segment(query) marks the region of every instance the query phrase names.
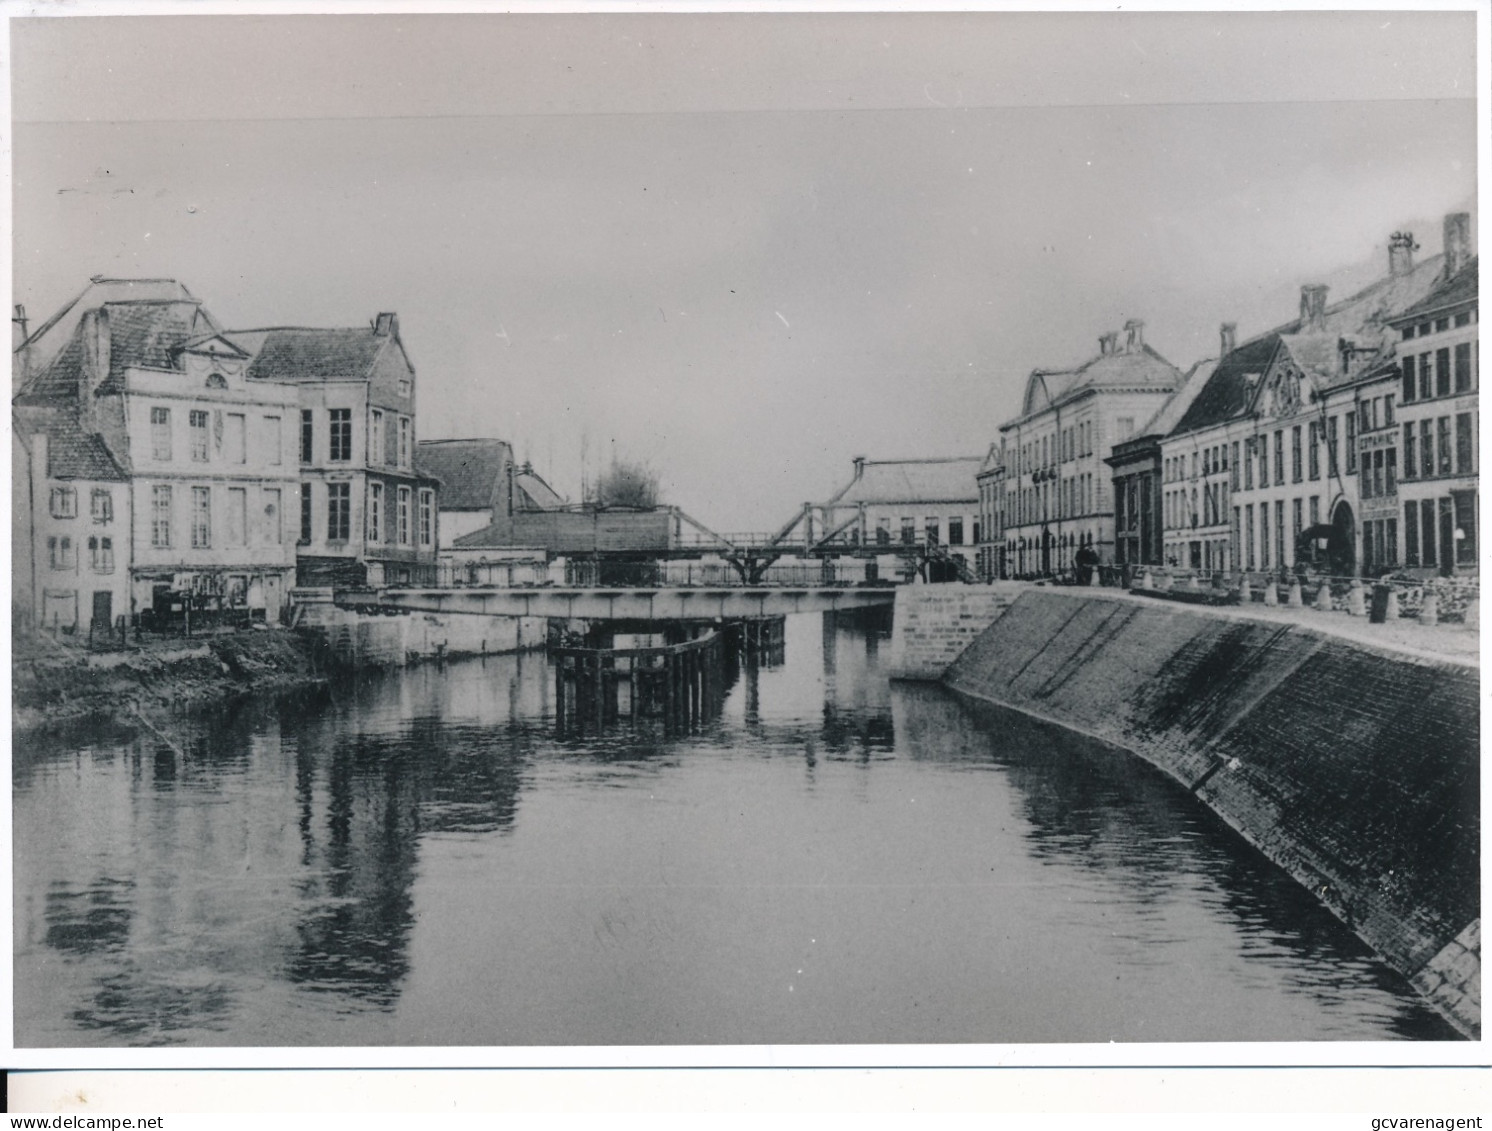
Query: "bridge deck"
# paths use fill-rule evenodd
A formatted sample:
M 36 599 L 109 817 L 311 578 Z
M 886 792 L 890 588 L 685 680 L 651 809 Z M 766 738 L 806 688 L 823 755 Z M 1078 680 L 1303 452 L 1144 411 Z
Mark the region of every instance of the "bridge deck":
M 333 599 L 339 607 L 372 611 L 413 612 L 588 619 L 665 620 L 705 620 L 834 611 L 891 605 L 896 591 L 889 587 L 737 587 L 579 588 L 533 588 L 385 589 L 373 591 L 338 591 Z

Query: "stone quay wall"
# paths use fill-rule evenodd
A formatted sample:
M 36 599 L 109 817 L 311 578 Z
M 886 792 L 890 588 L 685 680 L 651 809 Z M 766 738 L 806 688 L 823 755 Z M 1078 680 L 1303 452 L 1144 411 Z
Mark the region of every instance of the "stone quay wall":
M 943 584 L 902 586 L 896 590 L 890 650 L 889 671 L 893 678 L 913 680 L 937 680 L 1012 603 L 1029 585 L 1009 581 L 984 585 Z
M 296 599 L 301 611 L 295 622 L 297 629 L 322 636 L 338 664 L 356 668 L 397 666 L 432 658 L 508 653 L 545 647 L 547 639 L 547 619 L 461 614 L 408 613 L 395 615 L 369 614 L 343 609 L 331 603 L 329 593 L 321 600 L 322 591 L 296 590 Z
M 1245 610 L 1195 608 L 1088 590 L 1027 587 L 990 616 L 982 632 L 944 672 L 943 683 L 959 692 L 1073 728 L 1138 755 L 1183 784 L 1236 831 L 1310 890 L 1459 1029 L 1471 1037 L 1480 1033 L 1479 670 L 1474 663 L 1391 650 L 1299 624 L 1250 617 Z M 911 591 L 907 645 L 930 672 L 941 658 L 922 642 L 942 639 L 930 620 L 962 617 L 969 609 L 946 599 L 935 604 Z M 969 623 L 961 620 L 949 630 L 964 633 Z

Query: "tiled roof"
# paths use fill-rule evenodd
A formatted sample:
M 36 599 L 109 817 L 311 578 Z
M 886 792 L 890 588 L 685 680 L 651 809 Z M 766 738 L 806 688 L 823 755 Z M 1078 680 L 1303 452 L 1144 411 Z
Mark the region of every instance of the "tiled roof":
M 174 368 L 176 352 L 187 341 L 213 329 L 212 320 L 196 300 L 139 300 L 105 303 L 98 313 L 107 328 L 109 345 L 109 372 L 94 389 L 102 394 L 120 391 L 124 370 L 133 366 L 160 369 Z M 87 324 L 80 318 L 74 325 L 70 338 L 47 366 L 34 373 L 20 393 L 18 398 L 34 403 L 40 400 L 76 397 L 85 356 L 84 339 Z
M 498 496 L 504 465 L 511 460 L 511 449 L 507 442 L 497 439 L 420 441 L 417 445 L 417 459 L 421 470 L 441 481 L 439 504 L 442 510 L 480 510 L 490 508 Z
M 1323 329 L 1303 335 L 1299 318 L 1243 343 L 1223 358 L 1171 434 L 1181 434 L 1221 424 L 1246 412 L 1252 400 L 1257 376 L 1264 372 L 1284 336 L 1291 350 L 1310 361 L 1312 371 L 1324 388 L 1349 378 L 1336 374 L 1335 358 L 1324 353 L 1328 346 L 1334 352 L 1339 337 L 1351 337 L 1362 348 L 1388 350 L 1393 344 L 1390 320 L 1419 302 L 1433 290 L 1442 271 L 1443 257 L 1434 255 L 1401 275 L 1384 277 L 1355 294 L 1325 308 Z
M 1218 359 L 1205 359 L 1194 364 L 1183 378 L 1178 388 L 1170 395 L 1152 418 L 1135 433 L 1134 439 L 1138 440 L 1146 437 L 1160 437 L 1170 434 L 1190 408 L 1218 366 Z
M 33 371 L 44 369 L 71 339 L 77 324 L 85 312 L 113 302 L 158 301 L 177 301 L 196 302 L 195 298 L 185 286 L 172 279 L 115 279 L 96 275 L 85 289 L 32 332 L 18 349 L 25 349 L 30 352 Z
M 862 502 L 869 504 L 887 504 L 966 501 L 977 502 L 978 492 L 976 481 L 983 459 L 977 456 L 935 459 L 894 461 L 865 461 L 862 472 L 828 502 L 837 507 L 857 505 Z
M 119 462 L 114 457 L 100 435 L 87 432 L 81 427 L 75 403 L 47 406 L 28 405 L 15 407 L 17 423 L 25 434 L 45 433 L 48 438 L 48 475 L 53 478 L 105 481 L 124 481 L 126 476 Z
M 377 335 L 372 327 L 344 329 L 284 328 L 228 332 L 228 338 L 255 355 L 248 371 L 249 377 L 277 381 L 316 380 L 366 377 L 382 349 L 395 340 L 391 335 Z
M 1411 320 L 1415 317 L 1478 298 L 1479 272 L 1478 257 L 1473 257 L 1456 275 L 1442 283 L 1423 299 L 1409 307 L 1393 320 L 1397 323 Z

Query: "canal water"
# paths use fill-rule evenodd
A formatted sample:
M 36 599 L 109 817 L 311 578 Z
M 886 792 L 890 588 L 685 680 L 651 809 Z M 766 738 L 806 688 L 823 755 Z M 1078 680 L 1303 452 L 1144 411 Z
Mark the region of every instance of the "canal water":
M 322 696 L 220 710 L 148 732 L 24 744 L 14 765 L 16 1042 L 20 1045 L 481 1045 L 1451 1039 L 1455 1035 L 1336 921 L 1170 782 L 1133 757 L 923 685 L 889 684 L 880 664 L 889 642 L 875 631 L 794 616 L 780 665 L 738 673 L 717 716 L 678 736 L 647 719 L 576 737 L 556 737 L 553 671 L 541 652 L 390 672 Z

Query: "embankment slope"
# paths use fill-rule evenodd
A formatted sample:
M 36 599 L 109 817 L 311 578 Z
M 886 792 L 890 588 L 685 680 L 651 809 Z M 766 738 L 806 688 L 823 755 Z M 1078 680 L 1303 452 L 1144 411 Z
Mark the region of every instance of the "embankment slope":
M 955 690 L 1073 727 L 1138 754 L 1182 783 L 1237 831 L 1306 886 L 1465 1033 L 1479 1034 L 1479 674 L 1476 666 L 1381 649 L 1295 624 L 1088 592 L 1032 589 L 1017 597 L 947 670 L 943 681 Z

